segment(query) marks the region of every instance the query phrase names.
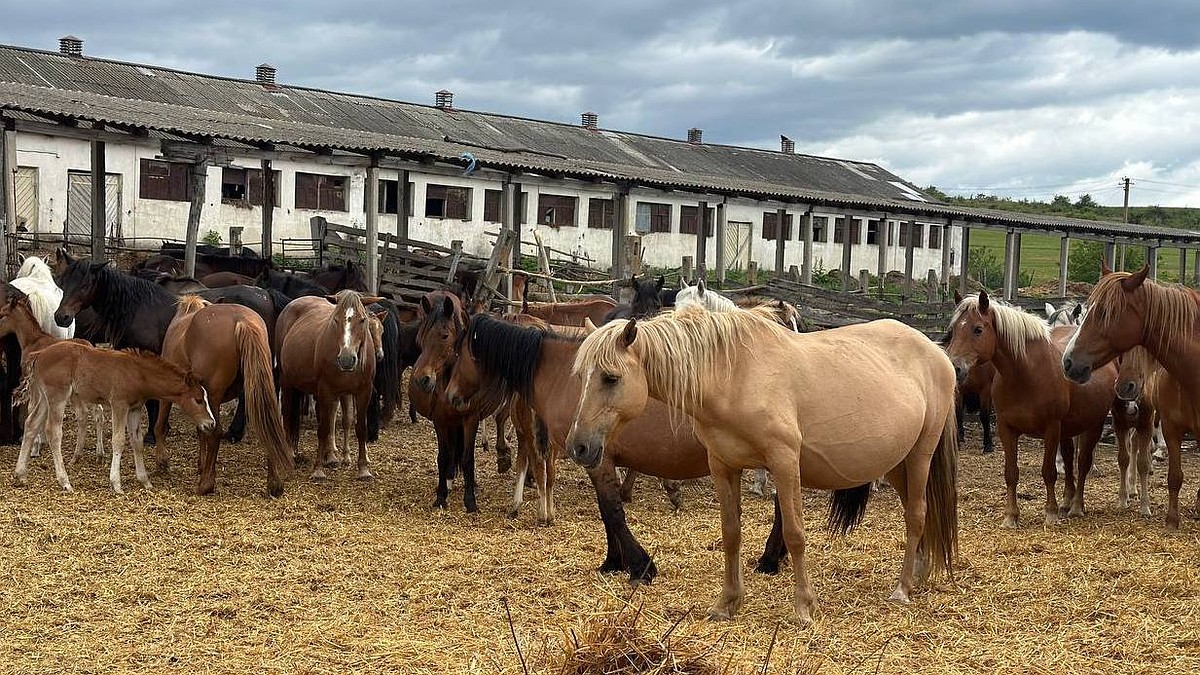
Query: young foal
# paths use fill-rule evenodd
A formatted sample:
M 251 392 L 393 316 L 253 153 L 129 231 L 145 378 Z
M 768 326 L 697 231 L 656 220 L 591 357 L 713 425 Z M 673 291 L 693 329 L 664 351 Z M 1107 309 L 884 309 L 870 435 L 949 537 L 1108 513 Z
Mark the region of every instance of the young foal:
M 278 320 L 276 339 L 279 343 L 280 379 L 282 409 L 289 442 L 298 453 L 300 406 L 303 393 L 316 397 L 318 422 L 318 449 L 312 479 L 325 480 L 324 466 L 337 466 L 338 460 L 333 440 L 333 423 L 339 403 L 347 396 L 352 397 L 356 416 L 355 432 L 358 445 L 358 480 L 369 480 L 373 477 L 368 467 L 366 413 L 373 389 L 373 381 L 377 359 L 383 358 L 376 351 L 369 324 L 373 317 L 363 306 L 378 302 L 382 298 L 361 296 L 357 291 L 343 290 L 335 296 L 298 298 L 287 305 Z
M 904 505 L 907 535 L 903 567 L 892 599 L 906 603 L 914 584 L 929 568 L 951 570 L 957 551 L 956 441 L 953 410 L 955 370 L 944 353 L 921 333 L 896 321 L 884 320 L 813 333 L 793 334 L 779 325 L 768 308 L 718 313 L 689 307 L 645 321 L 616 321 L 593 332 L 579 347 L 573 370 L 583 378 L 583 388 L 567 443 L 574 460 L 588 467 L 601 460 L 611 435 L 644 411 L 651 396 L 690 416 L 697 436 L 705 446 L 721 511 L 725 572 L 722 591 L 710 611 L 710 618 L 729 619 L 744 601 L 741 556 L 740 471 L 767 465 L 776 481 L 787 548 L 794 554 L 794 614 L 801 623 L 810 623 L 815 601 L 806 569 L 801 486 L 833 491 L 832 527 L 845 532 L 861 521 L 872 480 L 886 474 Z
M 1127 509 L 1130 492 L 1139 494 L 1141 515 L 1148 517 L 1152 515 L 1149 498 L 1148 480 L 1151 462 L 1151 446 L 1154 434 L 1153 420 L 1157 403 L 1154 399 L 1160 384 L 1164 385 L 1162 393 L 1166 394 L 1173 384 L 1143 348 L 1136 347 L 1118 358 L 1118 377 L 1115 388 L 1117 397 L 1112 410 L 1114 431 L 1118 447 L 1119 482 L 1118 507 Z M 1134 463 L 1130 462 L 1130 446 L 1132 442 Z M 1163 405 L 1171 405 L 1167 400 L 1162 400 Z
M 32 354 L 26 384 L 29 409 L 27 425 L 30 432 L 43 431 L 49 438 L 58 480 L 65 492 L 73 492 L 63 462 L 61 447 L 63 418 L 68 399 L 87 405 L 107 405 L 112 413 L 113 432 L 112 445 L 113 455 L 109 478 L 114 492 L 122 493 L 119 469 L 127 433 L 133 448 L 137 478 L 145 488 L 151 487 L 142 456 L 142 439 L 140 435 L 141 405 L 150 398 L 177 402 L 203 433 L 210 432 L 216 424 L 205 389 L 192 375 L 155 355 L 141 351 L 117 351 L 101 349 L 73 341 L 60 341 Z M 28 433 L 22 444 L 15 473 L 18 483 L 25 485 L 29 455 L 36 433 Z
M 997 371 L 992 390 L 997 432 L 1004 449 L 1007 497 L 1003 527 L 1017 528 L 1019 517 L 1016 494 L 1018 478 L 1017 453 L 1020 435 L 1028 435 L 1044 440 L 1042 474 L 1046 489 L 1045 522 L 1050 525 L 1062 520 L 1054 488 L 1058 475 L 1054 457 L 1062 447 L 1066 472 L 1063 498 L 1071 516 L 1083 516 L 1084 484 L 1113 399 L 1116 370 L 1110 366 L 1088 386 L 1076 385 L 1054 375 L 1067 340 L 1074 334 L 1075 327 L 1048 328 L 1040 319 L 1019 309 L 991 301 L 986 292 L 962 300 L 951 320 L 951 338 L 946 348 L 960 378 L 978 364 L 992 363 Z M 1081 436 L 1077 488 L 1075 482 L 1072 437 Z

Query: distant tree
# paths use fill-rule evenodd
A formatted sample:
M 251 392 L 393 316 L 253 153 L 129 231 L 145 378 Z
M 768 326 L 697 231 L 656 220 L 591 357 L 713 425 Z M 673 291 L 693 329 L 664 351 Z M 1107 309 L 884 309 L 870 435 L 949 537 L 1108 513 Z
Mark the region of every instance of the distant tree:
M 939 201 L 947 201 L 951 198 L 935 186 L 933 185 L 929 185 L 922 190 Z
M 1102 261 L 1104 260 L 1104 243 L 1095 241 L 1077 240 L 1072 240 L 1068 265 L 1068 279 L 1072 281 L 1095 283 L 1099 279 Z M 1139 270 L 1145 263 L 1145 250 L 1143 246 L 1130 244 L 1126 246 L 1125 263 L 1125 271 Z
M 1093 209 L 1098 206 L 1098 205 L 1090 195 L 1085 193 L 1078 198 L 1074 206 L 1081 209 Z
M 1069 208 L 1071 205 L 1069 198 L 1064 195 L 1056 195 L 1051 202 L 1051 206 L 1061 209 L 1064 208 Z

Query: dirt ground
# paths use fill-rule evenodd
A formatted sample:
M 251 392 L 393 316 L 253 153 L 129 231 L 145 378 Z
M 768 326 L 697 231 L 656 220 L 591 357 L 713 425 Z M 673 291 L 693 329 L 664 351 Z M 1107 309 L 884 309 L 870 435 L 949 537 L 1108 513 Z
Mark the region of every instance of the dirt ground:
M 825 495 L 808 495 L 809 570 L 819 601 L 814 626 L 803 629 L 791 624 L 791 564 L 779 578 L 747 573 L 747 604 L 731 624 L 710 624 L 703 617 L 720 584 L 719 514 L 709 485 L 701 480 L 685 487 L 686 508 L 674 513 L 656 482 L 644 479 L 628 512 L 630 527 L 656 559 L 661 574 L 653 585 L 631 592 L 625 578 L 597 574 L 605 542 L 587 475 L 565 459 L 560 466 L 557 523 L 538 528 L 530 502 L 515 521 L 506 517 L 512 478 L 495 473 L 494 454 L 480 451 L 481 513 L 464 515 L 458 491 L 448 511 L 431 510 L 435 477 L 433 428 L 423 422 L 390 427 L 371 449 L 376 481 L 362 484 L 345 468 L 323 485 L 297 475 L 279 501 L 265 498 L 262 454 L 253 442 L 221 448 L 217 495 L 195 498 L 195 448 L 190 432 L 173 434 L 174 462 L 170 475 L 155 475 L 151 492 L 137 485 L 127 452 L 124 497 L 110 493 L 106 468 L 92 458 L 71 469 L 76 495 L 60 493 L 48 457 L 34 461 L 28 488 L 0 484 L 0 606 L 8 613 L 0 643 L 0 669 L 7 673 L 383 673 L 522 673 L 555 673 L 584 622 L 633 602 L 647 631 L 714 642 L 722 669 L 759 673 L 777 630 L 767 673 L 917 672 L 1194 673 L 1200 670 L 1198 539 L 1200 524 L 1190 516 L 1200 465 L 1194 452 L 1185 454 L 1184 522 L 1180 534 L 1164 533 L 1165 470 L 1158 466 L 1152 479 L 1154 518 L 1116 508 L 1115 452 L 1102 446 L 1096 476 L 1089 484 L 1088 516 L 1046 529 L 1041 521 L 1040 451 L 1028 445 L 1021 456 L 1022 530 L 1001 530 L 1002 455 L 981 456 L 975 434 L 960 452 L 961 552 L 957 577 L 918 591 L 908 607 L 887 602 L 901 562 L 902 524 L 895 494 L 885 489 L 871 504 L 864 526 L 842 540 L 823 533 Z M 748 495 L 744 500 L 744 560 L 758 555 L 769 524 L 770 502 Z M 14 466 L 17 448 L 2 448 L 0 462 Z M 315 438 L 309 429 L 303 445 L 310 455 Z

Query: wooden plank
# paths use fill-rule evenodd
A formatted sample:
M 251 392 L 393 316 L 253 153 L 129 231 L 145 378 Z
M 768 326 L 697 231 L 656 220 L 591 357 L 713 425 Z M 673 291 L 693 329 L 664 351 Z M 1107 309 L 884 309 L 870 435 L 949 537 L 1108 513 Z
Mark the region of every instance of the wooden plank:
M 811 284 L 812 280 L 813 236 L 813 219 L 814 217 L 811 208 L 802 216 L 801 223 L 803 238 L 803 243 L 801 273 L 801 282 L 805 284 Z
M 472 299 L 472 309 L 476 311 L 488 307 L 499 284 L 500 274 L 498 269 L 502 263 L 508 262 L 516 244 L 518 235 L 514 230 L 504 229 L 500 233 L 489 260 Z
M 785 240 L 785 224 L 787 212 L 785 208 L 777 209 L 776 220 L 776 233 L 775 272 L 776 276 L 782 276 L 784 272 Z
M 261 233 L 261 256 L 265 259 L 271 259 L 273 254 L 273 219 L 276 199 L 275 195 L 278 189 L 276 183 L 271 160 L 263 158 L 260 167 L 262 178 Z
M 91 142 L 91 258 L 96 261 L 106 260 L 105 250 L 106 234 L 106 191 L 105 187 L 106 165 L 106 142 L 95 140 Z M 193 247 L 193 271 L 194 269 L 194 244 Z M 193 276 L 189 271 L 188 276 Z
M 367 167 L 364 195 L 366 214 L 366 221 L 365 244 L 367 253 L 365 262 L 368 290 L 373 296 L 378 288 L 379 259 L 378 198 L 379 170 L 377 161 L 373 160 L 371 166 Z
M 196 252 L 200 222 L 205 199 L 207 172 L 207 162 L 198 162 L 191 165 L 189 178 L 192 192 L 187 226 L 184 259 L 184 275 L 190 277 L 195 277 Z
M 13 121 L 0 116 L 0 199 L 0 253 L 0 264 L 4 265 L 0 274 L 6 281 L 16 270 L 9 267 L 8 234 L 16 234 L 16 195 L 15 178 L 17 169 L 16 150 L 16 133 L 10 127 Z

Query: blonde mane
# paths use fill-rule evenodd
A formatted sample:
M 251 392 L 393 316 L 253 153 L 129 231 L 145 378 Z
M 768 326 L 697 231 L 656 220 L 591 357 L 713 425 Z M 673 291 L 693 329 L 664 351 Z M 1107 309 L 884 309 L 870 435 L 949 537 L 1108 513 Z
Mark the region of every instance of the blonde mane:
M 1004 342 L 1012 355 L 1016 358 L 1023 358 L 1026 352 L 1027 343 L 1031 341 L 1050 341 L 1049 327 L 1043 320 L 1018 308 L 989 298 L 989 307 L 998 339 Z M 979 305 L 978 296 L 968 296 L 963 299 L 956 309 L 950 323 L 952 327 L 957 325 L 964 314 L 973 309 L 978 311 Z
M 1154 348 L 1160 351 L 1168 348 L 1177 337 L 1191 335 L 1200 316 L 1200 307 L 1197 303 L 1198 299 L 1194 291 L 1178 284 L 1163 284 L 1147 278 L 1140 286 L 1141 294 L 1145 301 L 1145 313 L 1143 319 L 1143 330 L 1147 341 Z M 1127 313 L 1132 310 L 1130 299 L 1139 290 L 1127 291 L 1120 282 L 1131 275 L 1127 272 L 1115 272 L 1101 277 L 1089 296 L 1087 302 L 1088 320 L 1097 321 L 1105 332 Z
M 197 295 L 184 295 L 178 299 L 177 304 L 176 317 L 187 316 L 199 311 L 212 303 Z
M 335 293 L 336 300 L 337 298 L 335 315 L 347 311 L 352 311 L 355 315 L 367 313 L 365 308 L 361 300 L 364 295 L 359 292 L 347 289 Z
M 774 311 L 764 306 L 736 312 L 709 312 L 701 307 L 689 306 L 636 323 L 637 335 L 629 349 L 642 364 L 651 393 L 673 409 L 691 414 L 700 406 L 705 393 L 720 390 L 732 374 L 738 346 L 745 346 L 755 337 L 765 334 L 776 339 L 788 333 L 774 318 Z M 572 372 L 578 375 L 597 369 L 609 373 L 623 373 L 626 369 L 622 361 L 621 339 L 629 320 L 615 320 L 599 328 L 585 339 L 578 350 Z

